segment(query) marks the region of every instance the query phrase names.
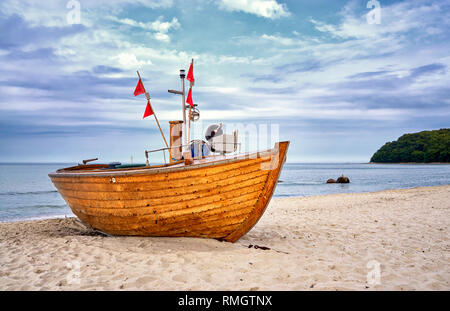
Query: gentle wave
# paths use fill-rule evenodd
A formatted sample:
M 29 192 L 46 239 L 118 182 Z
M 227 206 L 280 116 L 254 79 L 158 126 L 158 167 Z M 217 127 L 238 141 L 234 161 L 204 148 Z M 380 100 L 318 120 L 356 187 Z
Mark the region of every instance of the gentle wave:
M 273 197 L 276 198 L 282 198 L 297 197 L 302 197 L 301 195 L 295 194 L 274 194 Z
M 45 220 L 50 219 L 62 219 L 75 217 L 75 215 L 71 214 L 56 214 L 58 215 L 54 215 L 34 216 L 22 216 L 14 217 L 6 219 L 0 219 L 0 223 L 23 222 L 21 221 Z
M 17 206 L 13 207 L 13 210 L 17 212 L 18 211 L 29 211 L 43 209 L 60 209 L 65 208 L 68 206 L 65 204 L 35 204 L 33 205 L 25 205 Z
M 38 205 L 25 206 L 19 207 L 22 208 L 49 208 L 54 209 L 64 208 L 68 205 L 64 204 L 60 205 L 42 204 L 36 204 Z
M 34 195 L 44 194 L 57 193 L 56 189 L 51 191 L 40 191 L 22 192 L 6 192 L 0 193 L 0 195 Z
M 326 184 L 323 182 L 289 182 L 279 181 L 278 185 L 315 185 Z

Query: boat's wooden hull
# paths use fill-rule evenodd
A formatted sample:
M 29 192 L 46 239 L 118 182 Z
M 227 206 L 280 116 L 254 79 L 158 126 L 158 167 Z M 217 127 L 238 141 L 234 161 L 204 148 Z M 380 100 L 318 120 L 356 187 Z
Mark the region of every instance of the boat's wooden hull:
M 181 236 L 214 238 L 234 242 L 250 230 L 261 217 L 273 193 L 285 159 L 289 142 L 276 143 L 275 149 L 255 155 L 216 161 L 201 161 L 188 166 L 182 165 L 157 169 L 97 170 L 81 169 L 64 169 L 48 175 L 75 215 L 94 229 L 113 235 L 164 236 Z

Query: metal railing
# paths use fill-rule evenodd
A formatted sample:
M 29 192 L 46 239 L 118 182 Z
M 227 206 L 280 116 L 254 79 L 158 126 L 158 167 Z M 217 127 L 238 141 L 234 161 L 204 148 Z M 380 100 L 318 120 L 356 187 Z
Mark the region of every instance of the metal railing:
M 191 144 L 185 144 L 168 147 L 166 147 L 158 149 L 149 150 L 145 150 L 146 164 L 146 166 L 149 166 L 149 153 L 159 152 L 162 151 L 164 156 L 164 163 L 167 164 L 165 151 L 169 149 L 169 157 L 170 155 L 170 149 L 182 148 L 187 146 L 191 146 L 192 142 L 195 142 L 191 140 Z M 239 147 L 239 154 L 241 151 L 241 143 L 231 142 L 222 142 L 219 144 L 229 144 L 234 145 Z M 195 154 L 200 154 L 200 156 L 198 157 L 194 157 L 194 159 L 198 158 L 202 158 L 202 150 L 200 149 L 202 145 L 198 144 L 198 148 L 196 151 L 198 152 Z M 225 154 L 225 152 L 220 154 L 215 155 L 211 155 L 211 157 L 220 156 Z M 235 151 L 229 153 L 237 152 L 236 151 L 236 150 L 233 150 Z M 192 150 L 188 150 L 189 152 Z

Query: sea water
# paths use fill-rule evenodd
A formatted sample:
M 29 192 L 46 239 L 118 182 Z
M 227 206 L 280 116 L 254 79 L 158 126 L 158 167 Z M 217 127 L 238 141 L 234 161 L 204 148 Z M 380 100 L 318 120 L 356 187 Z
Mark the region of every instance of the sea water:
M 339 193 L 371 192 L 389 189 L 396 189 L 450 184 L 450 165 L 392 164 L 345 164 L 339 163 L 305 164 L 285 163 L 275 192 L 273 197 L 288 197 L 321 195 Z M 49 179 L 48 174 L 60 168 L 74 165 L 74 163 L 55 163 L 53 164 L 0 164 L 0 221 L 8 221 L 73 216 L 70 210 Z M 351 179 L 349 184 L 326 184 L 326 180 L 330 178 L 336 179 L 343 174 Z
M 375 192 L 380 190 L 411 188 L 415 187 L 445 185 L 450 184 L 450 165 L 444 164 L 358 164 L 351 163 L 345 164 L 340 163 L 310 164 L 298 164 L 286 163 L 281 174 L 274 196 L 279 197 L 308 196 L 341 193 Z M 343 174 L 350 179 L 350 183 L 346 184 L 326 184 L 326 181 L 331 178 L 336 179 Z

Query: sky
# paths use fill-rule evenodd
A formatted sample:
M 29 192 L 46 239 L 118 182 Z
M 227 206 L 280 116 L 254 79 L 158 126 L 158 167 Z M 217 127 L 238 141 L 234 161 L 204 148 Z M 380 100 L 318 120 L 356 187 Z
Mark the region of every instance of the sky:
M 0 162 L 76 162 L 98 156 L 102 162 L 123 161 L 144 162 L 144 150 L 162 148 L 164 143 L 153 117 L 142 118 L 146 104 L 145 96 L 133 97 L 139 71 L 165 135 L 169 136 L 168 121 L 181 119 L 180 96 L 168 93 L 167 89 L 180 89 L 179 69 L 187 69 L 193 57 L 195 82 L 192 98 L 199 108 L 202 120 L 192 125 L 195 138 L 203 138 L 204 129 L 210 124 L 224 122 L 227 133 L 240 126 L 240 138 L 251 140 L 250 130 L 255 129 L 260 137 L 267 133 L 269 146 L 275 139 L 291 141 L 287 162 L 368 162 L 372 154 L 386 142 L 395 140 L 402 134 L 450 127 L 450 1 L 324 0 L 189 0 L 85 0 L 23 1 L 1 0 L 0 8 Z M 162 155 L 154 155 L 151 161 L 162 161 Z

